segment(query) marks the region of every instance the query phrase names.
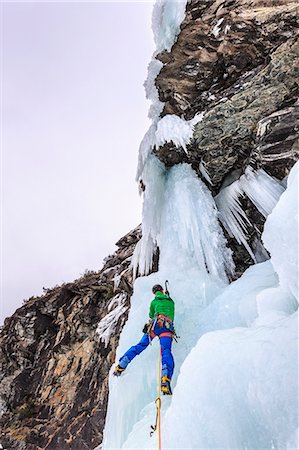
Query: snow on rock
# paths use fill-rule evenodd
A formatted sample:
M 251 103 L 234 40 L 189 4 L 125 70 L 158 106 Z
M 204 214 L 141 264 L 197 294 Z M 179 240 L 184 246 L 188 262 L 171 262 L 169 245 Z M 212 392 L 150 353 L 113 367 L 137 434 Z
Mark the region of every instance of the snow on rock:
M 200 113 L 190 120 L 188 121 L 175 115 L 168 114 L 159 120 L 154 122 L 146 133 L 141 143 L 139 150 L 139 156 L 137 174 L 137 182 L 141 176 L 144 180 L 144 172 L 145 163 L 154 148 L 154 147 L 158 148 L 168 142 L 172 142 L 177 147 L 182 147 L 187 154 L 187 146 L 190 142 L 193 136 L 194 126 L 202 120 L 204 113 Z M 205 172 L 205 177 L 208 178 L 207 172 Z
M 211 33 L 215 36 L 213 37 L 218 38 L 219 35 L 221 30 L 221 26 L 224 20 L 224 17 L 222 17 L 222 19 L 221 17 L 213 28 L 212 32 Z
M 192 119 L 188 121 L 175 115 L 165 115 L 157 124 L 157 129 L 155 135 L 155 146 L 157 147 L 161 146 L 167 142 L 173 142 L 176 147 L 182 147 L 187 154 L 187 149 L 186 147 L 190 142 L 193 136 L 194 127 L 197 123 L 201 121 L 203 117 L 203 113 L 197 115 Z
M 118 294 L 112 298 L 108 306 L 108 311 L 110 311 L 98 324 L 96 332 L 98 334 L 99 340 L 105 343 L 105 348 L 108 345 L 110 338 L 114 331 L 120 318 L 128 308 L 125 303 L 126 303 L 126 295 L 122 293 Z
M 193 135 L 193 129 L 187 121 L 175 115 L 166 115 L 158 122 L 157 126 L 157 130 L 155 136 L 156 138 L 155 143 L 157 147 L 161 146 L 166 142 L 173 142 L 176 147 L 183 147 L 183 148 L 187 154 L 186 144 L 189 144 Z
M 278 203 L 268 218 L 265 225 L 262 237 L 265 246 L 270 253 L 272 263 L 279 277 L 280 284 L 282 288 L 289 292 L 298 299 L 298 235 L 298 175 L 299 165 L 298 161 L 291 171 L 288 178 L 287 189 L 282 195 Z

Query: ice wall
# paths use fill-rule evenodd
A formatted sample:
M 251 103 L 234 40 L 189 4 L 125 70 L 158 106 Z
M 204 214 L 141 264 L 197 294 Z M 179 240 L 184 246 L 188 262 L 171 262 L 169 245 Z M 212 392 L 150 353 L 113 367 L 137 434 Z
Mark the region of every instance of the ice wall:
M 177 252 L 178 258 L 172 259 L 179 247 L 174 241 L 168 254 L 163 255 L 159 272 L 136 280 L 129 319 L 122 334 L 118 356 L 140 337 L 140 330 L 147 315 L 151 285 L 169 277 L 177 309 L 176 323 L 181 339 L 174 347 L 176 370 L 173 382 L 174 391 L 172 398 L 162 398 L 162 436 L 164 449 L 200 449 L 213 450 L 217 448 L 230 450 L 265 449 L 289 450 L 297 448 L 296 433 L 298 423 L 297 392 L 298 366 L 298 330 L 297 303 L 290 290 L 280 287 L 280 274 L 275 272 L 271 261 L 255 265 L 248 269 L 239 280 L 227 285 L 208 274 L 189 252 Z M 158 348 L 155 342 L 152 347 L 135 360 L 129 367 L 123 378 L 110 381 L 110 395 L 107 421 L 103 449 L 157 449 L 157 436 L 149 437 L 150 425 L 155 421 L 155 406 Z M 297 191 L 293 188 L 294 176 L 293 172 L 286 192 L 273 211 L 270 222 L 267 226 L 267 234 L 274 236 L 279 232 L 286 234 L 288 225 L 283 216 L 275 214 L 283 207 L 286 198 L 292 205 Z M 170 233 L 165 229 L 165 242 L 167 248 L 171 241 Z M 292 277 L 285 281 L 288 287 L 292 282 Z M 294 246 L 297 241 L 290 240 L 288 244 Z
M 163 108 L 153 81 L 162 67 L 162 63 L 154 59 L 150 62 L 148 78 L 145 84 L 147 96 L 152 102 L 150 113 L 152 124 L 140 146 L 137 178 L 145 185 L 142 227 L 143 236 L 136 249 L 133 259 L 135 273 L 147 274 L 151 267 L 153 254 L 158 246 L 160 251 L 159 272 L 136 279 L 128 320 L 120 337 L 117 359 L 141 338 L 143 325 L 147 321 L 152 285 L 169 279 L 171 293 L 176 305 L 176 329 L 181 338 L 173 347 L 176 368 L 172 383 L 174 396 L 162 398 L 162 449 L 290 450 L 297 448 L 296 433 L 298 422 L 297 397 L 298 358 L 297 305 L 295 299 L 297 286 L 295 252 L 298 242 L 295 230 L 298 218 L 295 168 L 290 175 L 287 191 L 278 200 L 284 189 L 282 185 L 264 172 L 250 169 L 235 183 L 224 189 L 216 200 L 218 211 L 209 191 L 188 165 L 184 164 L 168 169 L 151 153 L 154 147 L 170 141 L 186 150 L 192 131 L 193 122 L 171 116 L 159 117 Z M 155 422 L 157 382 L 158 342 L 154 341 L 151 346 L 131 363 L 119 379 L 109 378 L 109 401 L 102 450 L 134 449 L 145 450 L 157 448 L 157 436 L 149 437 L 150 425 Z M 238 281 L 228 284 L 227 275 L 233 271 L 232 259 L 218 222 L 219 217 L 231 234 L 246 246 L 246 218 L 238 200 L 240 195 L 247 195 L 267 219 L 263 239 L 271 255 L 271 261 L 255 265 L 248 269 Z M 169 51 L 176 37 L 185 9 L 186 1 L 158 1 L 154 9 L 153 24 L 158 52 L 164 49 Z
M 164 179 L 163 183 L 151 183 L 153 191 L 148 192 L 149 202 L 144 210 L 149 214 L 144 219 L 149 228 L 145 228 L 146 236 L 151 236 L 154 232 L 160 249 L 159 271 L 147 277 L 138 278 L 135 283 L 129 317 L 121 335 L 119 347 L 117 353 L 117 359 L 132 345 L 141 339 L 143 324 L 148 320 L 149 302 L 152 298 L 151 287 L 156 283 L 163 283 L 166 278 L 170 281 L 171 294 L 176 303 L 176 312 L 177 332 L 184 337 L 179 344 L 174 346 L 174 354 L 177 368 L 173 382 L 175 386 L 180 367 L 200 336 L 201 331 L 198 325 L 202 311 L 227 284 L 225 267 L 232 267 L 231 252 L 227 248 L 217 217 L 217 213 L 213 199 L 209 191 L 188 165 L 184 164 L 174 167 L 168 171 L 164 171 L 164 175 L 159 172 L 162 168 L 153 157 L 151 169 L 158 172 L 158 180 Z M 154 420 L 155 410 L 153 402 L 156 398 L 157 382 L 157 362 L 159 354 L 158 343 L 154 342 L 152 346 L 132 363 L 120 379 L 111 379 L 109 389 L 109 401 L 106 426 L 104 436 L 104 449 L 123 448 L 135 424 L 145 420 L 144 413 L 149 420 Z M 148 423 L 140 428 L 147 437 L 150 424 Z M 142 442 L 134 438 L 137 448 L 142 448 Z M 156 218 L 157 207 L 160 213 Z
M 271 259 L 274 267 L 279 276 L 281 286 L 298 299 L 298 281 L 299 277 L 298 268 L 298 257 L 299 253 L 298 240 L 299 227 L 298 200 L 298 177 L 299 165 L 298 161 L 289 174 L 287 185 L 287 190 L 283 193 L 279 202 L 268 219 L 264 228 L 263 239 L 264 243 L 271 255 Z

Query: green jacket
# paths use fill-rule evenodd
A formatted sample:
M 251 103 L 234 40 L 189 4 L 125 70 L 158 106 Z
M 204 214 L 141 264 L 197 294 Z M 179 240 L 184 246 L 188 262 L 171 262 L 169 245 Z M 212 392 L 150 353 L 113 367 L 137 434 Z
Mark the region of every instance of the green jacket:
M 150 309 L 149 314 L 150 318 L 155 318 L 157 315 L 162 314 L 172 319 L 173 322 L 174 318 L 174 314 L 175 308 L 174 301 L 168 296 L 159 291 L 155 293 L 155 297 L 152 301 L 150 305 Z

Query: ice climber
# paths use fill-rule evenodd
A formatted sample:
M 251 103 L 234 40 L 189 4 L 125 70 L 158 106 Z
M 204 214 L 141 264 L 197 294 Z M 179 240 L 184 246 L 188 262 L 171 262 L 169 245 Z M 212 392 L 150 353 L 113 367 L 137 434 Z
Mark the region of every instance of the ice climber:
M 175 332 L 173 323 L 174 319 L 174 311 L 175 309 L 174 302 L 164 291 L 161 285 L 157 284 L 153 286 L 152 291 L 155 296 L 150 305 L 149 316 L 150 318 L 148 323 L 144 326 L 143 331 L 144 335 L 138 344 L 130 348 L 120 359 L 118 364 L 114 370 L 113 375 L 120 376 L 124 371 L 130 362 L 138 355 L 147 348 L 153 338 L 154 339 L 157 335 L 160 340 L 162 358 L 161 389 L 164 395 L 172 395 L 170 384 L 174 369 L 174 360 L 171 350 L 173 337 Z

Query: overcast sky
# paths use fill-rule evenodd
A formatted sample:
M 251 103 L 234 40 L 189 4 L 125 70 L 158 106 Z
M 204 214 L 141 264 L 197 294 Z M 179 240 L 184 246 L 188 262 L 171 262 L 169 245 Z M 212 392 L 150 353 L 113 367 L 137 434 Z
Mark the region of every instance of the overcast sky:
M 97 270 L 101 268 L 103 258 L 115 250 L 114 243 L 141 221 L 141 204 L 135 180 L 138 146 L 149 124 L 147 117 L 148 106 L 143 87 L 148 63 L 154 48 L 150 26 L 152 2 L 109 2 L 97 3 L 53 2 L 14 3 L 10 2 L 2 4 L 2 134 L 2 198 L 3 206 L 1 319 L 12 314 L 27 297 L 41 294 L 43 286 L 49 287 L 78 278 L 86 269 Z

